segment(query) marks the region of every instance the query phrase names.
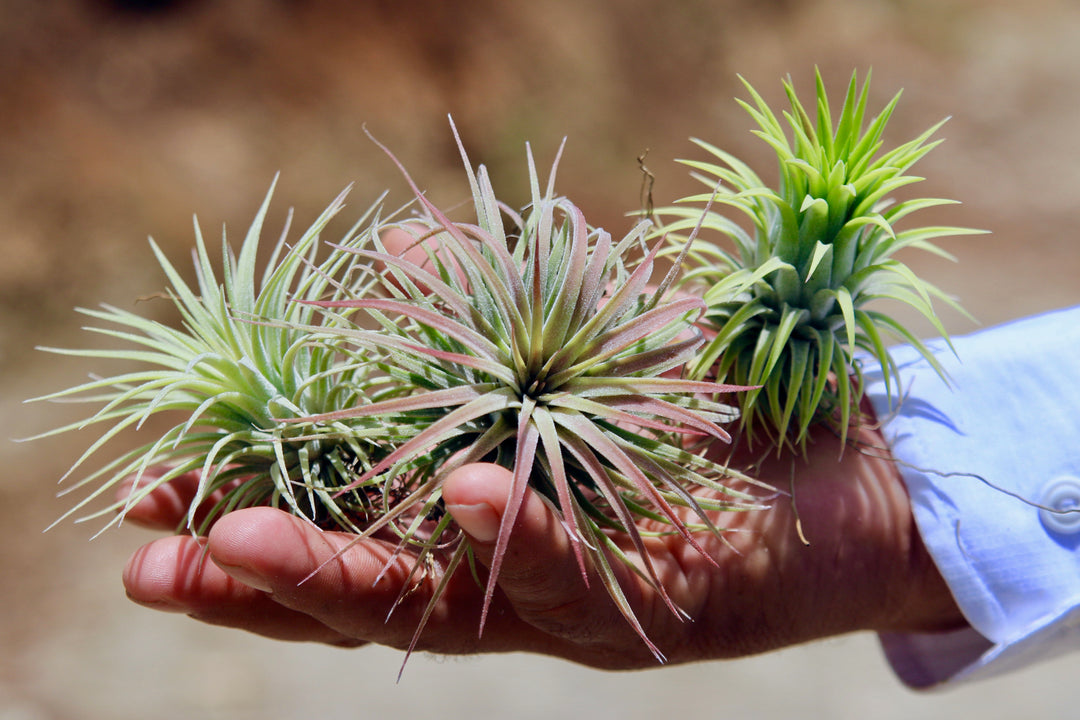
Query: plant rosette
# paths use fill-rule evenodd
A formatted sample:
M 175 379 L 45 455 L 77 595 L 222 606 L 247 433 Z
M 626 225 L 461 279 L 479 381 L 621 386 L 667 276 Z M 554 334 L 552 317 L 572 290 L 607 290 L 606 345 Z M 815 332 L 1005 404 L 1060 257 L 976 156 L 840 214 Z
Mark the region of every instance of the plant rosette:
M 169 481 L 193 472 L 200 480 L 184 528 L 203 533 L 221 513 L 256 504 L 284 508 L 323 526 L 358 530 L 358 522 L 375 511 L 370 487 L 340 493 L 388 442 L 386 431 L 364 420 L 344 421 L 304 434 L 281 419 L 306 416 L 364 402 L 375 382 L 369 359 L 335 345 L 331 318 L 297 299 L 321 299 L 366 292 L 362 286 L 349 287 L 332 278 L 349 273 L 340 254 L 315 265 L 320 233 L 343 206 L 343 192 L 295 242 L 288 243 L 288 220 L 261 278 L 256 269 L 260 238 L 274 187 L 270 189 L 236 256 L 223 237 L 221 248 L 223 269 L 219 278 L 197 221 L 195 225 L 195 286 L 189 286 L 152 239 L 150 245 L 170 285 L 165 293 L 183 320 L 179 329 L 114 306 L 79 310 L 102 325 L 84 328 L 119 343 L 110 349 L 40 349 L 76 357 L 123 363 L 123 371 L 36 399 L 97 405 L 89 417 L 36 436 L 47 437 L 87 428 L 100 428 L 100 434 L 64 475 L 63 482 L 122 439 L 152 433 L 154 437 L 103 462 L 66 489 L 64 493 L 87 492 L 58 522 L 84 511 L 81 521 L 111 517 L 103 529 L 121 522 L 127 510 Z M 377 213 L 374 205 L 340 243 L 344 248 L 366 237 L 358 231 Z M 130 481 L 131 492 L 89 513 L 93 501 L 116 495 Z M 277 324 L 257 322 L 261 318 L 276 318 Z
M 694 139 L 716 161 L 682 160 L 711 191 L 678 201 L 735 210 L 734 218 L 719 210 L 676 206 L 658 210 L 677 252 L 684 252 L 688 238 L 680 232 L 693 228 L 725 237 L 733 251 L 698 240 L 687 253 L 692 267 L 683 276 L 683 288 L 702 297 L 708 306 L 703 323 L 713 336 L 689 364 L 689 377 L 758 387 L 738 396 L 741 430 L 750 445 L 761 439 L 778 450 L 805 450 L 811 426 L 824 423 L 846 440 L 852 422 L 859 422 L 863 388 L 860 358 L 870 358 L 882 366 L 889 394 L 897 392 L 898 369 L 885 348 L 888 338 L 911 343 L 944 378 L 944 371 L 924 344 L 896 318 L 879 308 L 877 301 L 894 301 L 918 311 L 947 340 L 947 334 L 932 305 L 935 299 L 963 312 L 956 302 L 893 257 L 902 248 L 916 248 L 952 259 L 932 242 L 937 238 L 983 232 L 961 227 L 935 226 L 901 228 L 901 221 L 916 211 L 955 202 L 934 197 L 892 201 L 893 193 L 923 178 L 908 174 L 911 167 L 941 141 L 930 140 L 942 122 L 910 141 L 882 152 L 884 129 L 900 98 L 899 92 L 875 118 L 865 123 L 870 79 L 860 86 L 854 73 L 835 124 L 822 76 L 816 73 L 816 121 L 798 99 L 791 80 L 782 83 L 790 105 L 781 121 L 749 83 L 743 80 L 752 102 L 738 101 L 758 126 L 754 132 L 772 148 L 779 163 L 778 186 L 770 188 L 747 164 L 713 145 Z
M 437 550 L 450 555 L 442 577 L 447 578 L 469 554 L 468 543 L 445 539 L 451 519 L 436 512 L 437 527 L 421 533 L 439 504 L 442 479 L 454 469 L 471 462 L 494 462 L 513 470 L 513 481 L 486 583 L 481 631 L 517 515 L 528 490 L 536 490 L 558 514 L 567 532 L 584 579 L 595 573 L 623 614 L 658 658 L 662 658 L 634 615 L 611 569 L 612 558 L 627 563 L 662 594 L 673 613 L 682 614 L 667 596 L 651 562 L 638 519 L 654 520 L 705 554 L 693 535 L 701 531 L 723 533 L 711 519 L 717 511 L 763 509 L 759 496 L 733 487 L 733 479 L 749 490 L 765 487 L 686 448 L 688 439 L 730 442 L 723 425 L 736 417 L 733 406 L 707 397 L 743 391 L 741 387 L 669 376 L 683 367 L 705 340 L 696 325 L 705 307 L 699 298 L 672 295 L 677 266 L 651 288 L 659 246 L 645 247 L 649 224 L 642 221 L 617 243 L 607 231 L 589 226 L 580 208 L 553 192 L 557 161 L 543 190 L 529 151 L 530 201 L 520 213 L 498 201 L 484 166 L 474 172 L 462 147 L 461 152 L 472 193 L 475 223 L 455 222 L 431 202 L 397 163 L 414 191 L 420 214 L 371 235 L 371 244 L 341 249 L 380 270 L 381 292 L 366 297 L 311 302 L 328 313 L 366 311 L 376 327 L 345 329 L 343 322 L 332 322 L 344 345 L 385 358 L 380 368 L 397 382 L 398 396 L 306 419 L 315 424 L 358 419 L 375 420 L 382 426 L 406 425 L 408 438 L 355 480 L 360 486 L 374 478 L 407 478 L 412 490 L 367 532 L 406 516 L 413 519 L 400 535 L 425 559 Z M 410 235 L 423 263 L 386 249 L 381 237 L 389 230 Z M 622 551 L 611 532 L 628 536 L 637 552 L 636 561 Z

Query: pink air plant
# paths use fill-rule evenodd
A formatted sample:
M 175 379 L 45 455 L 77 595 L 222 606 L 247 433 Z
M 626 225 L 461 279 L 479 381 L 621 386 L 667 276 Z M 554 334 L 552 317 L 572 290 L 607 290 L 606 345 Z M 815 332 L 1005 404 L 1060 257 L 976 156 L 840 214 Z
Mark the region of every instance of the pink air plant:
M 711 398 L 746 388 L 666 376 L 689 360 L 704 340 L 694 324 L 706 307 L 700 299 L 668 295 L 677 267 L 650 289 L 658 246 L 640 255 L 649 223 L 640 223 L 618 243 L 604 230 L 590 227 L 578 206 L 554 194 L 552 177 L 543 193 L 529 152 L 532 200 L 520 216 L 498 203 L 484 167 L 473 173 L 463 150 L 477 218 L 474 224 L 452 221 L 419 190 L 402 167 L 424 214 L 396 226 L 427 250 L 427 263 L 419 264 L 387 251 L 376 232 L 369 247 L 341 249 L 380 267 L 384 296 L 308 302 L 331 313 L 365 311 L 379 327 L 346 329 L 334 321 L 340 343 L 385 357 L 386 370 L 399 381 L 394 397 L 300 420 L 316 425 L 365 419 L 390 427 L 408 424 L 407 439 L 357 478 L 353 484 L 404 482 L 411 492 L 368 529 L 368 534 L 404 518 L 403 542 L 417 545 L 422 559 L 447 546 L 448 518 L 441 518 L 432 532 L 418 532 L 439 502 L 441 482 L 448 472 L 469 462 L 492 461 L 513 469 L 514 478 L 487 582 L 481 632 L 517 514 L 530 487 L 546 497 L 562 518 L 586 582 L 594 570 L 628 621 L 660 659 L 662 654 L 645 636 L 611 570 L 610 557 L 621 558 L 658 589 L 674 613 L 682 614 L 665 593 L 635 520 L 641 517 L 659 519 L 704 554 L 693 535 L 700 530 L 718 533 L 709 511 L 760 508 L 752 495 L 733 489 L 725 480 L 750 481 L 684 448 L 686 435 L 726 444 L 731 438 L 720 425 L 737 417 L 730 406 Z M 640 558 L 640 567 L 620 552 L 604 529 L 628 534 Z M 469 552 L 468 543 L 456 542 L 444 573 L 449 576 Z

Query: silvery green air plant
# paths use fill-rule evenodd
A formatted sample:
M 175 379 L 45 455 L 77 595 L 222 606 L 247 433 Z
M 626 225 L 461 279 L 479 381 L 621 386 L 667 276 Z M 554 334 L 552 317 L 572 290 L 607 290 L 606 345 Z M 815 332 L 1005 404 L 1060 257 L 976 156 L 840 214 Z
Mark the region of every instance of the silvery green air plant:
M 41 398 L 92 404 L 97 409 L 86 418 L 44 434 L 51 435 L 86 428 L 100 428 L 100 434 L 64 476 L 82 475 L 66 492 L 86 492 L 64 517 L 86 511 L 96 499 L 105 498 L 104 506 L 80 519 L 111 518 L 105 526 L 120 523 L 126 510 L 165 483 L 188 473 L 198 474 L 199 484 L 185 527 L 199 533 L 224 512 L 256 504 L 281 507 L 321 525 L 356 530 L 377 507 L 369 488 L 340 493 L 394 439 L 365 420 L 345 420 L 303 432 L 282 420 L 364 403 L 372 377 L 370 360 L 336 344 L 331 324 L 338 321 L 297 300 L 347 296 L 365 292 L 364 287 L 347 287 L 332 277 L 350 275 L 343 254 L 332 255 L 320 266 L 315 265 L 320 233 L 343 206 L 343 194 L 296 241 L 288 241 L 288 221 L 263 272 L 257 272 L 257 258 L 272 187 L 235 256 L 223 236 L 218 256 L 220 275 L 196 221 L 194 252 L 196 283 L 191 287 L 152 240 L 150 244 L 170 286 L 165 293 L 183 321 L 175 328 L 115 306 L 80 310 L 97 324 L 85 329 L 117 343 L 110 349 L 44 349 L 122 366 L 118 374 L 95 377 L 81 385 Z M 358 231 L 375 212 L 374 208 L 340 241 L 344 248 L 367 237 Z M 132 438 L 138 440 L 133 448 L 109 455 L 107 450 Z M 115 500 L 122 483 L 135 479 L 131 492 Z M 209 503 L 213 504 L 196 526 L 196 510 Z M 275 325 L 258 321 L 273 317 Z

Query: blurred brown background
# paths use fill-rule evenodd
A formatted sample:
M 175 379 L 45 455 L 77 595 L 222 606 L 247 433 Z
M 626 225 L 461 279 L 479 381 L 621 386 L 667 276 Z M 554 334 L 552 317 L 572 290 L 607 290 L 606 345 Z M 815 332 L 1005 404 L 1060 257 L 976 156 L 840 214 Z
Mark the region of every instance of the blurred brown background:
M 351 207 L 359 212 L 384 188 L 407 200 L 394 168 L 363 134 L 364 125 L 398 154 L 422 186 L 447 203 L 467 196 L 446 116 L 453 114 L 474 162 L 488 164 L 509 200 L 525 199 L 524 142 L 530 141 L 542 166 L 568 135 L 559 186 L 597 223 L 619 234 L 640 199 L 636 158 L 648 149 L 657 202 L 669 201 L 693 187 L 673 158 L 691 155 L 690 135 L 718 143 L 769 174 L 772 162 L 736 103 L 738 72 L 777 104 L 783 75 L 810 93 L 816 63 L 839 96 L 852 70 L 873 70 L 874 107 L 905 89 L 889 138 L 902 142 L 947 115 L 946 143 L 921 162 L 919 195 L 957 198 L 965 204 L 938 213 L 941 222 L 989 228 L 993 235 L 944 241 L 960 264 L 915 255 L 905 258 L 935 283 L 957 294 L 984 325 L 1080 301 L 1080 254 L 1074 247 L 1080 201 L 1080 11 L 1070 2 L 975 0 L 652 0 L 417 1 L 187 0 L 0 0 L 0 436 L 0 583 L 0 720 L 51 718 L 336 718 L 439 713 L 440 717 L 547 717 L 566 708 L 581 716 L 644 718 L 675 709 L 695 716 L 835 718 L 953 717 L 962 712 L 990 718 L 1075 716 L 1067 697 L 1080 657 L 1068 658 L 995 682 L 933 695 L 915 695 L 898 686 L 869 635 L 846 638 L 739 662 L 664 669 L 634 676 L 600 673 L 525 656 L 446 662 L 416 657 L 396 687 L 397 652 L 283 645 L 138 608 L 125 600 L 119 577 L 124 560 L 149 534 L 125 527 L 90 542 L 95 526 L 69 524 L 41 532 L 68 504 L 54 497 L 55 482 L 86 440 L 7 443 L 65 420 L 64 407 L 20 403 L 27 397 L 72 384 L 91 368 L 33 351 L 33 345 L 86 345 L 72 306 L 110 302 L 124 307 L 164 287 L 145 240 L 152 234 L 183 268 L 195 211 L 210 237 L 225 223 L 238 240 L 276 172 L 281 171 L 274 224 L 291 204 L 306 224 L 348 183 L 355 183 Z M 947 312 L 949 330 L 965 333 L 973 326 Z

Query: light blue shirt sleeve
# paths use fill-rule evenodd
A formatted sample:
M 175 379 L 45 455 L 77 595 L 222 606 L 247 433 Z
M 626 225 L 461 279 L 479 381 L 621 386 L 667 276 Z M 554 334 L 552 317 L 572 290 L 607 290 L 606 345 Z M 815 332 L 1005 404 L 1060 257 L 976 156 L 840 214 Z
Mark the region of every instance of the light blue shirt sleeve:
M 920 534 L 972 628 L 950 633 L 881 635 L 881 642 L 894 669 L 905 682 L 916 687 L 987 677 L 1080 648 L 1080 307 L 1022 320 L 954 340 L 955 355 L 943 341 L 928 343 L 951 379 L 947 385 L 913 348 L 904 346 L 891 351 L 901 373 L 901 387 L 888 396 L 880 370 L 868 373 L 868 391 L 907 486 Z

